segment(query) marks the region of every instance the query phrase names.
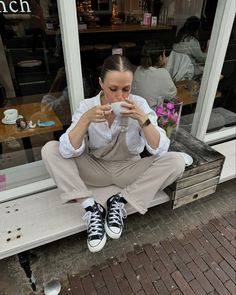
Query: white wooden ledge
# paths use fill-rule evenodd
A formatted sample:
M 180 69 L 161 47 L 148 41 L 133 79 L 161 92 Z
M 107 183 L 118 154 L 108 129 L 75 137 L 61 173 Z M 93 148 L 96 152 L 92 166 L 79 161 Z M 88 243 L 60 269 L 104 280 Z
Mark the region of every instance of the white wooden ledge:
M 59 196 L 57 188 L 49 191 L 14 200 L 9 201 L 0 204 L 0 214 L 1 218 L 0 229 L 0 259 L 2 259 L 19 253 L 51 242 L 74 234 L 85 230 L 85 225 L 81 218 L 85 212 L 78 203 L 74 203 L 62 205 Z M 104 205 L 107 197 L 112 195 L 121 189 L 113 185 L 108 187 L 98 188 L 94 191 L 95 196 L 97 201 Z M 165 192 L 159 192 L 155 197 L 150 207 L 169 201 L 170 197 Z M 127 204 L 127 210 L 128 214 L 134 213 L 135 209 Z

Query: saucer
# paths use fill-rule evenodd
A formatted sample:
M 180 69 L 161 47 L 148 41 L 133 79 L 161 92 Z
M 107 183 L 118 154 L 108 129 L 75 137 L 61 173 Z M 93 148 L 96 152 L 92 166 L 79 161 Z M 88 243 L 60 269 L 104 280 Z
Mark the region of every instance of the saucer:
M 189 166 L 192 165 L 193 161 L 193 158 L 189 155 L 185 153 L 181 152 L 178 153 L 183 157 L 183 158 L 185 162 L 185 166 Z
M 16 124 L 16 120 L 11 121 L 7 121 L 4 117 L 2 120 L 2 122 L 3 124 L 10 125 Z M 17 119 L 23 118 L 23 116 L 22 115 L 18 115 Z

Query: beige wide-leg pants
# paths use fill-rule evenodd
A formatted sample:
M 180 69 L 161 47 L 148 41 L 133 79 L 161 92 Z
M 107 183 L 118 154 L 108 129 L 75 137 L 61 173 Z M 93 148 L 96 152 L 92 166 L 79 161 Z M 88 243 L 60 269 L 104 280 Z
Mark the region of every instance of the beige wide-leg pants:
M 99 187 L 106 186 L 114 184 L 121 187 L 121 192 L 126 201 L 132 205 L 140 214 L 145 214 L 150 204 L 156 193 L 172 183 L 182 175 L 185 166 L 183 158 L 177 152 L 168 152 L 158 157 L 151 156 L 142 159 L 138 156 L 133 157 L 128 160 L 120 161 L 109 161 L 97 158 L 92 155 L 85 153 L 78 157 L 66 159 L 62 157 L 59 151 L 59 143 L 56 141 L 49 141 L 42 149 L 42 158 L 50 175 L 54 180 L 61 193 L 61 198 L 63 203 L 67 203 L 75 199 L 84 198 L 93 196 L 93 192 L 87 189 L 86 184 Z

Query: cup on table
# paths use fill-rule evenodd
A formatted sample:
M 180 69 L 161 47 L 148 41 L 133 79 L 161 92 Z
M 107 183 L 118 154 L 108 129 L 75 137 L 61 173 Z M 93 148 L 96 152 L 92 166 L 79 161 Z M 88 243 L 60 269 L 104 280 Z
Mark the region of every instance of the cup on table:
M 111 103 L 111 109 L 116 116 L 121 116 L 121 112 L 127 111 L 127 108 L 126 108 L 120 105 L 125 102 L 123 101 L 116 101 L 118 102 Z
M 6 122 L 12 122 L 17 120 L 18 116 L 18 110 L 16 109 L 8 109 L 4 111 L 4 115 L 6 117 L 4 118 Z

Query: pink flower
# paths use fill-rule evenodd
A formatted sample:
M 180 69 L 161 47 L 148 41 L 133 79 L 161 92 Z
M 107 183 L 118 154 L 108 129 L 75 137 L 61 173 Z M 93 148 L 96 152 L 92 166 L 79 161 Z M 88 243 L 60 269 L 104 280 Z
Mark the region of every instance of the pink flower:
M 172 110 L 174 109 L 174 104 L 172 103 L 167 103 L 167 109 Z

